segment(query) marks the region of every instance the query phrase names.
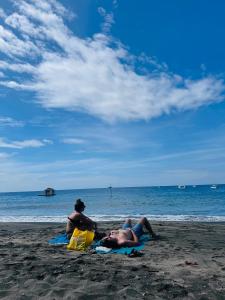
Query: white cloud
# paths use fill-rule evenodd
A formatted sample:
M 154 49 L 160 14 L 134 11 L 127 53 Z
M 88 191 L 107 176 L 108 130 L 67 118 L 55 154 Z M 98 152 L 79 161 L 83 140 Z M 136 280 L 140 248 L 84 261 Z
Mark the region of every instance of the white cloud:
M 15 120 L 15 119 L 8 117 L 1 117 L 0 115 L 0 127 L 2 126 L 17 127 L 22 127 L 24 126 L 24 122 Z
M 38 8 L 39 8 L 44 11 L 51 13 L 53 12 L 61 16 L 74 17 L 74 14 L 65 8 L 62 4 L 55 0 L 48 0 L 48 2 L 42 0 L 42 1 L 31 0 L 32 3 Z M 13 2 L 17 3 L 19 2 L 15 1 Z M 20 1 L 23 2 L 25 1 Z
M 0 26 L 0 51 L 11 57 L 16 56 L 22 57 L 26 58 L 26 55 L 30 55 L 33 56 L 39 52 L 38 48 L 34 43 L 29 40 L 23 40 L 15 35 L 12 31 L 8 30 L 1 25 Z
M 26 63 L 25 64 L 21 64 L 17 63 L 17 64 L 10 63 L 0 60 L 0 69 L 8 70 L 21 73 L 35 73 L 35 67 L 30 64 Z
M 3 9 L 1 7 L 0 9 L 0 18 L 4 18 L 3 19 L 7 17 L 7 16 Z
M 19 83 L 15 81 L 5 81 L 7 80 L 0 82 L 0 85 L 13 89 L 18 90 L 33 90 L 30 86 L 29 84 L 25 84 Z
M 22 33 L 25 34 L 31 35 L 34 37 L 39 37 L 37 38 L 43 37 L 42 31 L 41 28 L 37 27 L 29 21 L 29 19 L 25 16 L 21 15 L 17 13 L 14 13 L 12 14 L 6 18 L 5 23 L 15 29 L 21 29 Z
M 6 22 L 12 29 L 0 26 L 0 50 L 10 57 L 10 62 L 5 62 L 6 66 L 0 65 L 2 70 L 6 69 L 30 74 L 31 80 L 24 80 L 22 75 L 19 81 L 18 75 L 7 80 L 1 80 L 0 84 L 9 88 L 20 90 L 34 90 L 38 102 L 45 108 L 59 108 L 74 111 L 82 111 L 110 122 L 117 120 L 147 120 L 161 115 L 195 108 L 224 100 L 224 92 L 225 88 L 224 81 L 213 76 L 209 76 L 196 80 L 181 77 L 177 74 L 172 74 L 163 66 L 150 57 L 149 61 L 155 70 L 141 75 L 134 66 L 136 60 L 121 43 L 117 42 L 107 35 L 107 30 L 103 30 L 105 34 L 97 34 L 88 39 L 79 38 L 65 25 L 64 18 L 68 17 L 69 13 L 61 4 L 53 0 L 47 2 L 43 0 L 36 1 L 14 0 L 17 11 L 7 17 Z M 113 23 L 113 16 L 106 13 L 104 9 L 100 8 L 100 12 L 109 26 Z M 28 53 L 30 58 L 27 63 Z M 37 59 L 32 62 L 32 57 Z M 16 60 L 20 57 L 20 63 Z
M 37 148 L 47 145 L 45 144 L 49 144 L 49 140 L 47 143 L 46 140 L 39 140 L 33 139 L 29 140 L 17 141 L 12 141 L 10 142 L 6 141 L 2 138 L 0 138 L 0 148 L 12 148 L 16 149 L 31 148 Z
M 43 141 L 42 139 L 43 143 L 48 144 L 53 144 L 53 141 L 48 139 L 43 139 Z
M 76 138 L 66 138 L 62 140 L 63 143 L 68 144 L 82 144 L 86 142 L 82 139 Z
M 107 13 L 105 9 L 103 7 L 99 7 L 98 10 L 99 14 L 104 18 L 104 21 L 102 25 L 102 29 L 103 33 L 107 34 L 108 33 L 110 32 L 112 25 L 116 22 L 114 21 L 114 17 L 113 13 Z
M 11 156 L 10 154 L 2 152 L 0 152 L 0 160 L 8 158 Z

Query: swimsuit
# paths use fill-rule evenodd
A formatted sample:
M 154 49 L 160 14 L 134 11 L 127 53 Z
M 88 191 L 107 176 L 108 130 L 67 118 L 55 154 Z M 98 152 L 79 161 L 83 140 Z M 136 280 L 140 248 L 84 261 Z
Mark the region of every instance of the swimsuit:
M 68 218 L 68 219 L 72 224 L 70 227 L 69 231 L 67 232 L 67 236 L 70 240 L 71 235 L 72 236 L 74 229 L 79 227 L 80 225 L 80 220 L 74 220 L 69 217 Z
M 68 220 L 76 227 L 80 225 L 80 220 L 74 220 L 69 217 L 68 216 Z
M 128 228 L 132 229 L 134 233 L 135 233 L 138 238 L 140 238 L 140 236 L 144 234 L 143 227 L 144 226 L 140 223 L 138 223 L 132 227 L 132 225 L 128 223 L 124 223 L 122 228 L 124 229 L 128 229 Z

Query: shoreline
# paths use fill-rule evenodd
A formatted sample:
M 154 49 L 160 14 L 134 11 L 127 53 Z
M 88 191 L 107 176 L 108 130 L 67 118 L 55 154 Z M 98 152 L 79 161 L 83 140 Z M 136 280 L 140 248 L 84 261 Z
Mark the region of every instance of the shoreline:
M 146 243 L 141 257 L 130 258 L 126 255 L 116 254 L 95 254 L 90 251 L 84 252 L 68 251 L 65 246 L 49 246 L 48 240 L 60 233 L 65 231 L 65 223 L 0 223 L 0 261 L 1 265 L 0 278 L 0 298 L 7 299 L 126 299 L 225 299 L 225 253 L 224 242 L 225 222 L 220 223 L 156 221 L 151 222 L 156 233 L 160 234 L 162 239 L 158 241 L 150 241 Z M 120 227 L 121 222 L 99 222 L 99 230 L 106 231 Z
M 162 223 L 164 225 L 169 224 L 186 225 L 190 224 L 195 225 L 201 224 L 208 225 L 225 225 L 225 221 L 185 221 L 175 220 L 177 221 L 171 220 L 165 220 L 167 221 L 161 220 L 150 220 L 150 223 L 154 225 L 159 225 L 159 223 Z M 11 222 L 0 221 L 0 227 L 6 225 L 22 225 L 27 224 L 34 225 L 34 226 L 39 224 L 42 225 L 52 225 L 65 226 L 67 222 L 66 221 L 62 222 L 45 222 L 47 221 L 42 222 L 22 221 L 24 222 L 17 221 L 13 222 L 9 221 Z M 113 224 L 113 226 L 122 224 L 123 224 L 123 221 L 121 220 L 108 220 L 104 221 L 97 221 L 97 223 L 104 226 L 104 225 L 109 224 Z M 132 222 L 135 224 L 136 221 L 138 221 L 138 218 L 136 219 L 131 218 Z
M 151 215 L 145 214 L 147 215 L 143 215 L 153 222 L 184 222 L 191 223 L 189 222 L 200 223 L 225 223 L 225 216 L 204 216 L 200 215 L 196 216 L 190 215 Z M 67 216 L 5 216 L 7 217 L 0 216 L 0 224 L 3 223 L 53 223 L 51 224 L 57 223 L 61 224 L 67 222 Z M 102 215 L 95 215 L 87 214 L 90 218 L 97 222 L 123 222 L 126 218 L 130 218 L 134 220 L 138 220 L 144 216 L 142 215 L 119 215 L 121 216 L 115 215 L 108 216 Z

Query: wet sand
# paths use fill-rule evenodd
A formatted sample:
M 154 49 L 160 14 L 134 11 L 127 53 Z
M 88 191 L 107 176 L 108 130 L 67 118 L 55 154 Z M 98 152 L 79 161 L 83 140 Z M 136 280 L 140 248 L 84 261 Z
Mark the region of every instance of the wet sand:
M 173 222 L 157 222 L 153 224 L 153 229 L 162 236 L 162 240 L 146 242 L 142 257 L 131 258 L 125 255 L 113 254 L 96 254 L 89 251 L 84 253 L 67 250 L 65 246 L 49 246 L 48 240 L 58 234 L 64 232 L 65 224 L 41 223 L 0 223 L 0 261 L 1 265 L 0 278 L 0 299 L 7 299 L 130 299 L 199 299 L 203 300 L 210 299 L 225 299 L 225 223 L 195 223 Z M 102 223 L 98 226 L 102 231 L 120 227 L 120 223 L 112 222 L 108 223 Z

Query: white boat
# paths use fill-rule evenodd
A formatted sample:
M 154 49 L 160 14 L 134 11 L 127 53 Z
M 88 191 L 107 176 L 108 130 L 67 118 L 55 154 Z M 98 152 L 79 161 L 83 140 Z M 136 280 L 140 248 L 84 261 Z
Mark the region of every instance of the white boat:
M 217 185 L 214 184 L 209 187 L 212 189 L 217 189 Z
M 184 185 L 178 185 L 178 188 L 181 189 L 185 189 L 187 187 Z

